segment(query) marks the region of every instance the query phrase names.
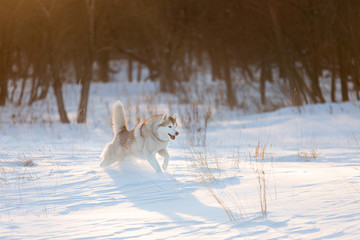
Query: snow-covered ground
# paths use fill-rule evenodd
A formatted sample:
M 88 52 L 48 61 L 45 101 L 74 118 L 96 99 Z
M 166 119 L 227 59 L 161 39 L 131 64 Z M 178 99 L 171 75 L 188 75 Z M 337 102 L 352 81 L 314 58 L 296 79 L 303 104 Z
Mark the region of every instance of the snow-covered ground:
M 248 115 L 228 110 L 224 107 L 210 110 L 211 105 L 179 105 L 174 97 L 157 93 L 154 84 L 145 82 L 141 84 L 93 84 L 91 88 L 88 123 L 83 125 L 73 124 L 66 125 L 58 123 L 56 107 L 52 98 L 31 107 L 17 108 L 10 105 L 0 109 L 0 239 L 360 239 L 360 102 L 311 105 L 298 108 L 285 108 L 272 112 Z M 107 168 L 99 168 L 99 156 L 105 144 L 112 139 L 110 122 L 111 104 L 117 99 L 121 99 L 126 107 L 130 122 L 129 127 L 134 126 L 137 118 L 144 119 L 155 113 L 169 112 L 192 113 L 195 125 L 186 125 L 186 119 L 179 129 L 181 134 L 169 145 L 170 161 L 167 173 L 156 174 L 145 160 L 123 162 Z M 75 122 L 78 98 L 74 97 L 79 88 L 67 84 L 64 91 L 67 110 L 71 121 Z M 205 129 L 203 111 L 211 111 L 211 116 Z M 199 112 L 193 110 L 199 106 Z

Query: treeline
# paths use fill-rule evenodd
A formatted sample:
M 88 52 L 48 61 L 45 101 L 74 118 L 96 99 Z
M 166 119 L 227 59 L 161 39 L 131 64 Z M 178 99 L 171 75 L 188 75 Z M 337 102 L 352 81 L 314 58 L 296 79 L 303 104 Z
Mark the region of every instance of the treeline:
M 62 85 L 66 80 L 66 73 L 70 67 L 76 74 L 77 83 L 81 85 L 81 95 L 78 110 L 78 123 L 85 123 L 90 84 L 94 74 L 93 65 L 96 61 L 99 71 L 99 79 L 105 82 L 109 81 L 109 60 L 127 60 L 129 68 L 148 69 L 149 74 L 148 78 L 160 82 L 160 91 L 174 93 L 176 82 L 188 81 L 198 66 L 210 66 L 213 79 L 226 82 L 227 103 L 232 107 L 239 106 L 233 81 L 234 69 L 243 71 L 250 80 L 259 83 L 259 94 L 262 104 L 266 104 L 266 82 L 273 82 L 273 71 L 277 71 L 287 88 L 292 104 L 297 106 L 308 103 L 316 103 L 325 101 L 319 79 L 325 69 L 331 74 L 331 101 L 338 101 L 335 96 L 337 81 L 340 81 L 342 101 L 349 101 L 349 91 L 354 91 L 359 100 L 360 81 L 360 1 L 356 0 L 15 0 L 0 0 L 0 106 L 5 105 L 7 100 L 22 105 L 25 85 L 30 82 L 32 87 L 28 104 L 46 98 L 50 86 L 54 90 L 61 122 L 69 123 L 63 99 Z M 253 68 L 260 69 L 260 77 L 255 77 Z M 15 100 L 13 92 L 17 89 L 20 93 Z M 132 81 L 131 73 L 128 81 Z

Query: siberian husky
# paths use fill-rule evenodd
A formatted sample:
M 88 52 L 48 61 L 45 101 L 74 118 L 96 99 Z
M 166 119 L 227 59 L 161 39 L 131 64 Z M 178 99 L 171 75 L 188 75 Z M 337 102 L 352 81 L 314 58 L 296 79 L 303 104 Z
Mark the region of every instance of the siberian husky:
M 120 101 L 116 101 L 113 105 L 112 110 L 112 126 L 114 135 L 114 139 L 106 145 L 101 155 L 102 161 L 100 166 L 105 167 L 110 165 L 117 161 L 122 160 L 128 156 L 132 156 L 146 159 L 154 169 L 157 172 L 162 172 L 161 168 L 155 156 L 157 153 L 164 158 L 162 169 L 166 170 L 168 165 L 169 157 L 167 149 L 170 140 L 174 140 L 179 133 L 176 129 L 177 125 L 177 118 L 176 114 L 173 116 L 165 114 L 161 114 L 155 115 L 146 120 L 142 124 L 138 124 L 134 129 L 129 131 L 127 128 L 126 118 L 124 108 Z

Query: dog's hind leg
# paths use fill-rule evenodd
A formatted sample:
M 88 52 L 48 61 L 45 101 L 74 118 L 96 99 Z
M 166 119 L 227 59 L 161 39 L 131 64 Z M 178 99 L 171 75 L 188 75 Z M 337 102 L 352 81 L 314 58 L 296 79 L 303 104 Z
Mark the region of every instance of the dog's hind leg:
M 154 169 L 157 173 L 159 172 L 163 172 L 162 171 L 159 164 L 158 163 L 156 159 L 155 155 L 151 154 L 148 154 L 146 159 L 147 159 L 150 164 Z
M 158 154 L 164 158 L 164 161 L 162 166 L 163 170 L 166 170 L 168 165 L 169 159 L 169 155 L 166 149 L 163 149 L 159 151 Z

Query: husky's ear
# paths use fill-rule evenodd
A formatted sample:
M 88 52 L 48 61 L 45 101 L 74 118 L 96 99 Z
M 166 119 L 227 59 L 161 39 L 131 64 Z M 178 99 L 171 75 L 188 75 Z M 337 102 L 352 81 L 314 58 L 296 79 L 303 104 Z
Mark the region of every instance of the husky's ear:
M 175 120 L 176 122 L 178 118 L 178 117 L 176 113 L 173 115 L 173 117 Z
M 168 113 L 165 113 L 163 116 L 163 120 L 166 120 L 168 117 Z

